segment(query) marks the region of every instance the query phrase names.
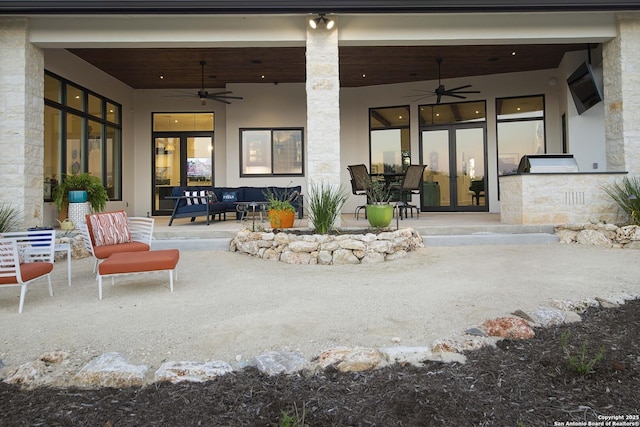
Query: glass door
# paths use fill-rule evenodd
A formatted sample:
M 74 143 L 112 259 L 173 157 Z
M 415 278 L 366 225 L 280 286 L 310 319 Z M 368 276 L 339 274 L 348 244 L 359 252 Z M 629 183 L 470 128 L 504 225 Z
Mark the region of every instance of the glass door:
M 213 186 L 213 135 L 194 135 L 190 133 L 175 133 L 171 135 L 167 134 L 161 136 L 156 134 L 154 138 L 154 169 L 153 184 L 154 192 L 153 215 L 166 215 L 171 214 L 175 201 L 166 197 L 171 196 L 173 188 L 177 186 Z
M 484 125 L 465 125 L 438 126 L 423 130 L 421 134 L 421 143 L 422 163 L 427 165 L 424 176 L 422 200 L 422 211 L 488 211 L 485 194 L 486 157 Z

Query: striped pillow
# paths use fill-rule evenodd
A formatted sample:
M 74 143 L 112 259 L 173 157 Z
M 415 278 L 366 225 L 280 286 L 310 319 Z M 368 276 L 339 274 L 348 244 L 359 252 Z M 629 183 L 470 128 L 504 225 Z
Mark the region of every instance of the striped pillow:
M 187 200 L 187 205 L 207 204 L 206 191 L 207 190 L 202 190 L 198 191 L 185 191 L 183 196 L 187 197 L 186 202 Z
M 131 242 L 131 235 L 127 219 L 127 215 L 125 211 L 114 211 L 89 215 L 91 230 L 95 246 L 104 246 Z

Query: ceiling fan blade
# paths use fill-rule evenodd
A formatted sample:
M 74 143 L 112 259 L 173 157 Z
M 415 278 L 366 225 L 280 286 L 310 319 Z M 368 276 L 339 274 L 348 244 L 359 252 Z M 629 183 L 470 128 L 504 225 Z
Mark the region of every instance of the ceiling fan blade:
M 450 89 L 447 89 L 448 92 L 452 92 L 457 91 L 461 89 L 465 89 L 470 87 L 472 86 L 471 84 L 467 84 L 462 86 Z
M 444 94 L 444 96 L 454 97 L 457 98 L 461 99 L 465 99 L 468 97 L 464 96 L 463 96 L 455 94 Z
M 482 93 L 479 91 L 452 91 L 452 93 L 456 93 L 461 94 L 459 93 L 472 94 L 477 94 Z
M 210 94 L 206 97 L 210 99 L 237 99 L 241 100 L 244 98 L 239 96 L 222 95 Z

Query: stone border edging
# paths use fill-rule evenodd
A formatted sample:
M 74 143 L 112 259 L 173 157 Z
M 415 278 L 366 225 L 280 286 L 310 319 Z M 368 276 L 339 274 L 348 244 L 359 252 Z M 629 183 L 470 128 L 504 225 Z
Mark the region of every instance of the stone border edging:
M 312 264 L 329 265 L 369 263 L 375 263 L 397 259 L 405 256 L 409 252 L 424 246 L 422 238 L 413 228 L 405 228 L 393 231 L 386 231 L 378 233 L 354 234 L 349 234 L 347 229 L 344 234 L 294 234 L 286 231 L 274 232 L 253 232 L 247 229 L 240 230 L 230 242 L 230 251 L 243 253 L 267 260 L 274 260 L 292 264 Z
M 69 368 L 68 354 L 61 351 L 45 353 L 33 362 L 28 362 L 12 369 L 2 381 L 30 388 L 45 386 L 97 388 L 102 387 L 122 387 L 143 386 L 151 383 L 166 382 L 178 383 L 183 381 L 200 382 L 212 380 L 219 376 L 253 366 L 265 375 L 292 374 L 300 371 L 321 372 L 330 368 L 343 372 L 359 372 L 400 363 L 421 367 L 426 360 L 445 362 L 465 363 L 466 359 L 463 352 L 494 345 L 502 339 L 531 339 L 535 334 L 532 327 L 546 327 L 582 321 L 580 314 L 591 307 L 615 308 L 631 300 L 640 299 L 640 295 L 622 293 L 604 298 L 585 299 L 581 301 L 551 300 L 548 307 L 540 307 L 528 313 L 518 310 L 510 316 L 487 320 L 480 326 L 471 328 L 458 335 L 436 340 L 430 346 L 418 347 L 396 346 L 378 349 L 362 347 L 339 347 L 327 349 L 308 362 L 300 352 L 282 351 L 271 351 L 240 363 L 234 368 L 229 363 L 221 361 L 198 362 L 188 361 L 172 361 L 163 363 L 155 372 L 151 382 L 147 381 L 149 366 L 131 364 L 119 353 L 106 353 L 90 361 L 75 373 Z M 400 338 L 393 338 L 391 342 L 400 343 Z
M 589 223 L 585 224 L 567 224 L 555 226 L 555 234 L 558 236 L 560 243 L 574 243 L 588 245 L 593 245 L 607 247 L 635 249 L 640 249 L 640 226 L 634 225 L 629 225 L 620 227 L 614 224 L 602 223 Z

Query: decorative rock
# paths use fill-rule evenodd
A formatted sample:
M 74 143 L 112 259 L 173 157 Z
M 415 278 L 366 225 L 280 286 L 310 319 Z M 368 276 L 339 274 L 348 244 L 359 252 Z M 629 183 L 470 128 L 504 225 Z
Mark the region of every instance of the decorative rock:
M 303 355 L 298 352 L 270 352 L 256 357 L 256 366 L 259 371 L 265 374 L 271 375 L 286 374 L 291 374 L 304 369 L 307 363 Z
M 514 339 L 528 339 L 532 338 L 536 335 L 533 330 L 524 319 L 512 317 L 504 317 L 483 322 L 482 327 L 487 333 L 490 336 Z
M 333 252 L 333 256 L 332 263 L 336 265 L 349 264 L 359 264 L 360 260 L 353 254 L 353 252 L 347 249 L 339 249 Z
M 602 308 L 617 308 L 621 305 L 617 303 L 604 298 L 596 297 L 596 299 Z
M 228 363 L 219 361 L 205 362 L 206 363 L 196 362 L 183 361 L 179 362 L 169 362 L 163 363 L 155 373 L 154 377 L 155 381 L 168 381 L 175 384 L 183 381 L 196 382 L 202 382 L 212 380 L 219 376 L 232 372 L 232 368 Z
M 102 355 L 85 365 L 76 376 L 76 380 L 79 384 L 91 387 L 112 387 L 117 388 L 135 386 L 143 384 L 145 375 L 148 369 L 147 365 L 133 365 L 128 363 L 120 353 L 111 352 Z
M 535 323 L 543 327 L 546 327 L 564 324 L 566 320 L 566 312 L 561 309 L 540 307 L 531 313 L 531 317 Z
M 377 263 L 384 262 L 386 257 L 382 254 L 378 252 L 368 252 L 362 257 L 361 262 L 362 263 Z
M 495 344 L 498 339 L 494 337 L 475 337 L 471 338 L 468 336 L 460 336 L 458 337 L 450 337 L 436 340 L 432 344 L 432 351 L 435 353 L 460 353 L 467 351 L 475 350 L 489 346 L 495 346 Z
M 551 300 L 550 305 L 564 311 L 573 311 L 577 313 L 583 313 L 590 307 L 598 307 L 599 303 L 594 299 L 586 299 L 581 301 L 559 300 Z
M 422 367 L 426 361 L 438 361 L 446 363 L 456 362 L 461 363 L 466 363 L 466 357 L 461 354 L 453 352 L 445 352 L 433 353 L 429 347 L 408 347 L 400 346 L 398 347 L 381 348 L 380 351 L 390 363 L 409 364 L 418 367 Z
M 61 366 L 67 362 L 68 354 L 60 351 L 43 353 L 37 360 L 20 365 L 8 374 L 4 381 L 6 383 L 33 387 L 51 384 L 55 381 L 55 371 L 60 369 Z
M 517 310 L 512 313 L 513 315 L 521 318 L 531 323 L 536 323 L 528 314 L 521 310 Z
M 286 250 L 280 256 L 280 261 L 290 264 L 310 264 L 312 258 L 310 253 L 302 252 L 295 252 Z
M 486 337 L 488 336 L 486 332 L 478 328 L 472 327 L 474 328 L 470 328 L 465 331 L 466 334 L 474 336 Z
M 611 247 L 612 243 L 602 232 L 594 230 L 583 230 L 577 234 L 576 239 L 577 243 L 587 245 L 594 245 L 598 246 Z
M 359 372 L 378 367 L 386 361 L 384 355 L 379 351 L 374 349 L 358 347 L 352 349 L 344 348 L 338 348 L 330 349 L 323 352 L 316 358 L 316 363 L 319 368 L 325 369 L 333 365 L 339 372 Z

